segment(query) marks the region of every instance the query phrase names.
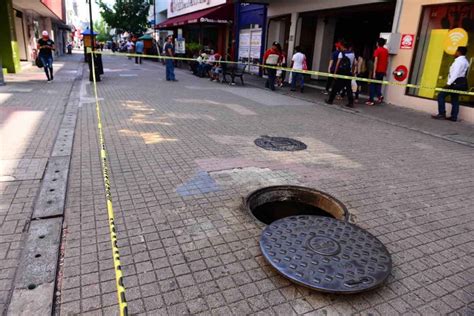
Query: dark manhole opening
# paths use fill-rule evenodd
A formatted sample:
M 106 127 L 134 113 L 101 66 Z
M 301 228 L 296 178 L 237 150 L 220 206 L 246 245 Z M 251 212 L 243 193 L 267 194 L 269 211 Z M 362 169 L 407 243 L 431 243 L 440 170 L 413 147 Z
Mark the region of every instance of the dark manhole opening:
M 307 149 L 307 145 L 300 141 L 291 138 L 281 137 L 273 137 L 265 135 L 253 141 L 256 145 L 264 149 L 274 151 L 298 151 Z
M 275 221 L 289 216 L 306 215 L 311 215 L 329 217 L 341 220 L 347 220 L 349 215 L 346 207 L 340 201 L 328 194 L 314 189 L 296 186 L 270 186 L 255 191 L 248 195 L 245 202 L 247 208 L 254 217 L 261 222 L 268 225 Z

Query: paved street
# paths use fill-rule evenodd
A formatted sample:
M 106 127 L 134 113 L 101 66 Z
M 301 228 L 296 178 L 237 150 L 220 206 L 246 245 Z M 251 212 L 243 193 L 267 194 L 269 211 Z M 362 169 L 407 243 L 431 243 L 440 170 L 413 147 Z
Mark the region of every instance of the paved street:
M 178 82 L 165 82 L 165 71 L 161 64 L 146 60 L 142 66 L 120 57 L 104 57 L 105 74 L 98 86 L 111 172 L 112 191 L 126 295 L 130 314 L 169 315 L 294 315 L 344 315 L 355 313 L 379 315 L 415 314 L 425 315 L 452 314 L 469 315 L 474 313 L 473 259 L 474 189 L 474 125 L 431 120 L 428 115 L 389 105 L 374 108 L 361 106 L 354 111 L 324 105 L 321 93 L 309 90 L 304 94 L 263 90 L 261 80 L 248 77 L 246 86 L 229 86 L 194 77 L 186 70 L 176 70 Z M 258 242 L 263 227 L 243 208 L 242 199 L 255 189 L 275 184 L 291 184 L 312 187 L 335 196 L 348 207 L 351 221 L 379 238 L 392 255 L 393 271 L 384 287 L 366 293 L 346 296 L 319 293 L 296 285 L 281 277 L 262 257 Z M 63 65 L 53 84 L 36 81 L 44 76 L 37 68 L 9 77 L 9 85 L 0 88 L 1 137 L 0 274 L 0 306 L 4 312 L 8 303 L 32 209 L 74 80 L 82 67 L 77 54 L 56 62 Z M 69 176 L 62 240 L 63 255 L 58 273 L 57 310 L 61 314 L 112 315 L 118 313 L 115 282 L 99 151 L 95 105 L 87 71 L 84 65 Z M 272 152 L 256 147 L 253 142 L 260 135 L 293 137 L 308 145 L 307 150 L 296 152 Z
M 35 67 L 27 70 L 17 75 L 10 75 L 6 76 L 7 85 L 0 87 L 0 216 L 0 311 L 5 313 L 11 295 L 16 269 L 20 262 L 21 251 L 24 247 L 25 237 L 28 230 L 33 208 L 58 131 L 73 84 L 75 77 L 82 74 L 82 64 L 78 55 L 64 59 L 55 63 L 56 77 L 54 84 L 46 84 L 44 72 Z

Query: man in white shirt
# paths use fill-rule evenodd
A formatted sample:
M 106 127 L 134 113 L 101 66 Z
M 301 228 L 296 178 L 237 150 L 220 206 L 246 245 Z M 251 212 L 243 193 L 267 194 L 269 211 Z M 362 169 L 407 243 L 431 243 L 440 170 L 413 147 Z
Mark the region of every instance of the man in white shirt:
M 298 46 L 294 48 L 296 53 L 295 53 L 292 58 L 292 69 L 299 70 L 307 70 L 306 60 L 306 56 L 301 52 L 301 48 Z M 303 94 L 304 88 L 304 76 L 302 73 L 298 72 L 293 72 L 292 74 L 291 87 L 291 91 L 296 91 L 296 86 L 297 82 L 300 82 L 300 90 Z
M 455 54 L 455 59 L 450 68 L 446 88 L 451 89 L 464 91 L 468 91 L 467 80 L 467 72 L 469 67 L 469 63 L 466 57 L 467 51 L 467 47 L 458 47 L 458 48 Z M 446 119 L 451 121 L 456 122 L 459 111 L 459 93 L 439 92 L 438 97 L 438 115 L 432 115 L 432 119 Z M 451 105 L 452 103 L 451 116 L 446 118 L 446 113 L 445 100 L 448 95 L 452 96 L 451 97 Z

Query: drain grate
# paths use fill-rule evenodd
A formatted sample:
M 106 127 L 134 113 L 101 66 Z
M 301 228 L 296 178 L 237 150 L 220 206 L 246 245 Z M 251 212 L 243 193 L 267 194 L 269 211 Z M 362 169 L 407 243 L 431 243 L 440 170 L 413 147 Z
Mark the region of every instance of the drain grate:
M 294 139 L 283 137 L 273 137 L 264 135 L 255 140 L 254 143 L 258 146 L 264 149 L 274 151 L 296 151 L 305 150 L 307 147 L 307 145 L 300 141 Z
M 287 217 L 274 222 L 266 227 L 262 234 L 260 242 L 261 249 L 266 260 L 284 276 L 297 283 L 310 288 L 324 292 L 346 294 L 366 291 L 377 287 L 382 284 L 389 275 L 392 267 L 391 257 L 384 245 L 375 237 L 366 231 L 350 223 L 326 217 L 304 215 Z

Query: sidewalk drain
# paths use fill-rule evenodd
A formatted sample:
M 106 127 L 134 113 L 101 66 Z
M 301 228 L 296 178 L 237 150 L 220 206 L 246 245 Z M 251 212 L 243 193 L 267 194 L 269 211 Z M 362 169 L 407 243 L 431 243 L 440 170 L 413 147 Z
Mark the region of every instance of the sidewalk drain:
M 264 135 L 259 138 L 257 138 L 254 142 L 257 146 L 267 150 L 274 151 L 298 151 L 307 149 L 307 145 L 300 141 L 291 138 L 283 137 L 273 137 Z
M 245 201 L 245 206 L 254 217 L 261 222 L 268 225 L 275 221 L 286 217 L 300 215 L 313 215 L 333 218 L 346 221 L 349 215 L 347 209 L 340 201 L 328 194 L 314 189 L 296 186 L 271 186 L 259 189 L 249 194 Z

